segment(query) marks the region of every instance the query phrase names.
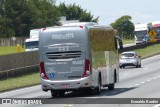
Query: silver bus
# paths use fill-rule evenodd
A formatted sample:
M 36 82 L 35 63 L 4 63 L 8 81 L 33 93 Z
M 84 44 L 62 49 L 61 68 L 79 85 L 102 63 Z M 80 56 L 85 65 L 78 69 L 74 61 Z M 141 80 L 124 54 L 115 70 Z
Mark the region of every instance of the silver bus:
M 94 90 L 95 94 L 101 94 L 101 86 L 106 87 L 110 90 L 114 90 L 114 84 L 119 81 L 119 65 L 117 43 L 116 37 L 114 36 L 115 30 L 110 27 L 100 26 L 96 25 L 90 26 L 67 26 L 55 27 L 48 29 L 44 29 L 40 31 L 39 42 L 39 48 L 40 70 L 41 85 L 43 91 L 51 91 L 52 97 L 59 96 L 63 96 L 66 91 L 72 91 L 81 89 L 85 89 Z

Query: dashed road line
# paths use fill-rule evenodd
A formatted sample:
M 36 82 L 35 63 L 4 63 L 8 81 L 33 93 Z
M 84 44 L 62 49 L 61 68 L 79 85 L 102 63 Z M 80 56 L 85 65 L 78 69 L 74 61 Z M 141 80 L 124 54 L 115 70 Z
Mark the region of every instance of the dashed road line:
M 147 82 L 149 82 L 153 79 L 148 79 Z
M 152 79 L 154 80 L 158 78 L 156 77 L 154 78 Z
M 136 87 L 140 85 L 141 84 L 135 84 L 134 86 Z
M 156 80 L 156 79 L 160 78 L 160 76 L 156 77 L 149 79 L 145 81 L 143 81 L 134 85 L 129 86 L 128 88 L 136 87 L 146 83 L 152 81 L 152 80 Z
M 147 67 L 143 68 L 145 70 L 150 68 L 145 68 Z
M 130 73 L 124 73 L 126 74 L 122 74 L 122 76 L 125 76 L 129 74 Z
M 142 82 L 139 84 L 144 84 L 146 82 Z
M 75 105 L 71 104 L 67 104 L 69 105 L 65 105 L 62 107 L 73 107 Z

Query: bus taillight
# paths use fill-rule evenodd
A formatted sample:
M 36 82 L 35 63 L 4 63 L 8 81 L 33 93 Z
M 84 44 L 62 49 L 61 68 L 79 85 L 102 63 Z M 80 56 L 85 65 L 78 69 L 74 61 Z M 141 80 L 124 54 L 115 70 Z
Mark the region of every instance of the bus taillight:
M 44 66 L 44 62 L 40 62 L 40 67 L 41 75 L 40 73 L 41 77 L 41 78 L 46 79 L 48 79 L 47 75 L 46 75 Z
M 82 77 L 86 77 L 90 75 L 91 73 L 90 64 L 90 60 L 86 59 L 85 62 L 85 69 L 83 74 Z

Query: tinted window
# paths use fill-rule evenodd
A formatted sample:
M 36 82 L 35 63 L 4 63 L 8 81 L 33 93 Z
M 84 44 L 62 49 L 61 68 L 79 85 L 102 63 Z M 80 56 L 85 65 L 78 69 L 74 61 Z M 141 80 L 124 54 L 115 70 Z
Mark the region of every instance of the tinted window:
M 127 54 L 122 54 L 122 57 L 134 57 L 134 54 L 132 53 L 125 53 Z
M 32 41 L 30 42 L 26 42 L 25 45 L 26 49 L 33 48 L 38 48 L 38 41 Z

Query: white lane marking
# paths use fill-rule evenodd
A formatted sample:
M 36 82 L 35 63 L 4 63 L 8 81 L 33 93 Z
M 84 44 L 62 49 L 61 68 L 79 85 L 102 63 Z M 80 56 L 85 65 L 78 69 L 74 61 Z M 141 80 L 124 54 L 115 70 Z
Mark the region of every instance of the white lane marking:
M 134 85 L 135 87 L 140 85 L 141 84 L 136 84 Z
M 142 69 L 146 70 L 150 68 L 145 67 Z
M 146 82 L 141 82 L 141 84 L 144 84 Z
M 67 104 L 67 105 L 62 106 L 64 107 L 73 107 L 75 105 L 71 104 Z
M 129 74 L 130 73 L 124 73 L 126 74 L 122 74 L 122 76 L 125 76 Z
M 133 88 L 135 86 L 130 86 L 127 88 Z
M 156 105 L 152 107 L 160 107 L 160 104 Z
M 157 79 L 157 77 L 151 79 L 153 79 L 153 80 Z
M 147 82 L 151 81 L 153 79 L 148 79 Z
M 160 76 L 159 76 L 157 77 L 156 77 L 149 79 L 145 81 L 143 81 L 137 84 L 133 85 L 132 85 L 126 88 L 131 88 L 139 86 L 146 83 L 147 82 L 160 78 Z M 123 74 L 121 75 L 125 75 L 127 74 Z M 122 91 L 124 89 L 119 90 Z

